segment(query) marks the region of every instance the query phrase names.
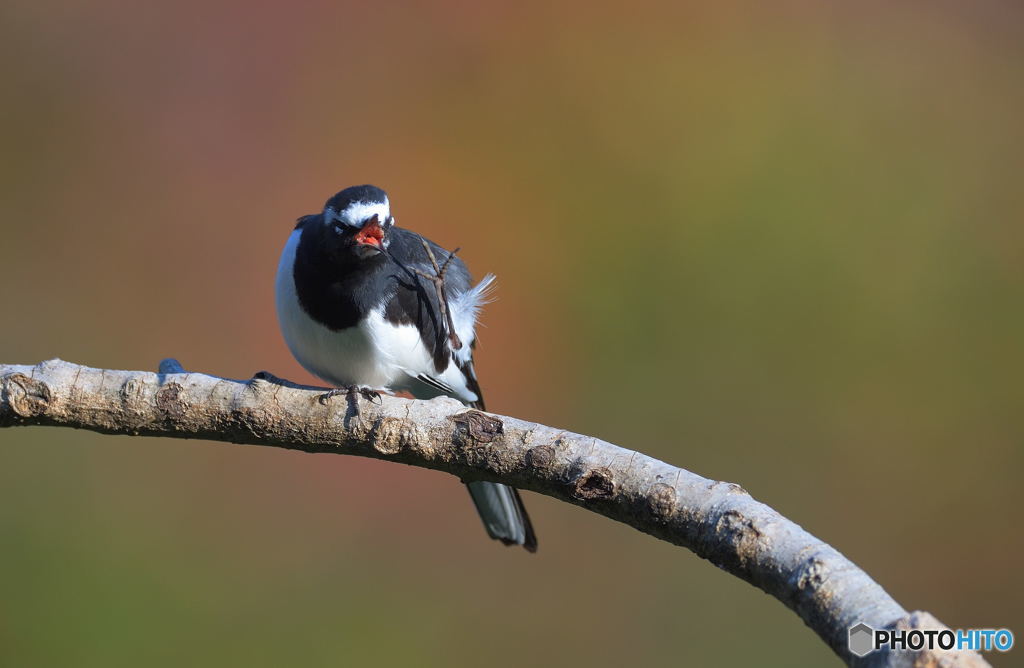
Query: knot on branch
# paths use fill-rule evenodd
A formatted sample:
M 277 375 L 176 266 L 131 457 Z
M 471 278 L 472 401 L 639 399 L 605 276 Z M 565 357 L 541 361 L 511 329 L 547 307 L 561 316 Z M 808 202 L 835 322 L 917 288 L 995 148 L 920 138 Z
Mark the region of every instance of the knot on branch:
M 601 467 L 587 471 L 576 480 L 573 487 L 573 495 L 577 498 L 583 500 L 591 500 L 606 499 L 613 496 L 615 489 L 615 485 L 612 473 L 609 469 Z
M 729 567 L 746 572 L 750 564 L 756 563 L 756 554 L 764 533 L 755 525 L 753 520 L 737 510 L 727 510 L 718 519 L 714 527 L 716 538 L 713 543 L 717 548 L 705 557 L 717 565 Z
M 551 465 L 555 456 L 555 452 L 553 447 L 549 445 L 541 445 L 530 448 L 525 455 L 525 462 L 528 467 L 539 470 L 547 470 Z
M 47 384 L 19 373 L 15 373 L 4 376 L 1 388 L 3 404 L 21 418 L 31 418 L 45 413 L 52 399 L 51 392 Z
M 676 491 L 672 486 L 665 483 L 656 483 L 651 488 L 647 496 L 647 503 L 649 512 L 657 519 L 661 521 L 665 521 L 671 516 L 675 509 L 676 503 Z
M 490 443 L 499 437 L 503 432 L 503 422 L 499 419 L 476 410 L 471 410 L 455 416 L 452 419 L 456 426 L 455 434 L 460 445 L 473 445 Z
M 173 420 L 181 418 L 186 412 L 187 405 L 182 397 L 183 388 L 179 383 L 172 382 L 167 384 L 158 391 L 155 398 L 155 404 L 158 411 L 165 417 Z
M 411 438 L 406 420 L 392 417 L 385 417 L 376 420 L 370 433 L 372 449 L 382 454 L 391 455 L 399 453 Z
M 456 447 L 456 456 L 462 459 L 471 467 L 486 469 L 495 472 L 504 472 L 516 466 L 517 462 L 507 456 L 507 451 L 499 447 L 491 447 L 491 444 L 500 438 L 504 432 L 504 423 L 499 419 L 476 410 L 470 410 L 450 418 L 453 422 L 452 442 Z M 521 460 L 517 463 L 521 467 Z

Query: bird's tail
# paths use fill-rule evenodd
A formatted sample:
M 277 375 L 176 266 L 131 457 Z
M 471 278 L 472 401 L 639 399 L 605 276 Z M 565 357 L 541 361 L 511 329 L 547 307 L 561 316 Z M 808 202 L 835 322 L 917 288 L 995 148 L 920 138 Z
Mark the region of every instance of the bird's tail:
M 466 483 L 467 487 L 490 538 L 500 540 L 507 545 L 522 545 L 528 552 L 535 552 L 537 548 L 537 541 L 528 515 L 517 490 L 507 485 L 489 482 L 477 481 Z

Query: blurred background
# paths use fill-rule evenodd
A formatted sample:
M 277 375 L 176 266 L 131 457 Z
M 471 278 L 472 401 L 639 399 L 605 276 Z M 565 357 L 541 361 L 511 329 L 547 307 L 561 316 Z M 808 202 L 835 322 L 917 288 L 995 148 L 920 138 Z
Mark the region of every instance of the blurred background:
M 398 222 L 462 252 L 472 269 L 499 275 L 498 300 L 486 309 L 477 366 L 491 410 L 601 437 L 713 478 L 736 482 L 863 566 L 908 609 L 927 609 L 954 627 L 1007 627 L 1024 634 L 1022 552 L 1024 315 L 1024 12 L 1014 2 L 412 3 L 90 2 L 9 0 L 0 7 L 0 247 L 2 251 L 0 362 L 34 363 L 54 356 L 94 366 L 154 370 L 161 357 L 176 356 L 190 369 L 239 378 L 263 369 L 309 383 L 278 334 L 271 293 L 278 255 L 294 223 L 344 186 L 370 181 L 389 190 Z M 0 664 L 13 666 L 346 665 L 833 665 L 835 656 L 783 605 L 687 552 L 567 504 L 525 493 L 541 543 L 536 556 L 489 542 L 462 487 L 448 475 L 373 461 L 203 442 L 110 437 L 53 428 L 0 431 Z M 1023 664 L 1019 648 L 995 664 Z

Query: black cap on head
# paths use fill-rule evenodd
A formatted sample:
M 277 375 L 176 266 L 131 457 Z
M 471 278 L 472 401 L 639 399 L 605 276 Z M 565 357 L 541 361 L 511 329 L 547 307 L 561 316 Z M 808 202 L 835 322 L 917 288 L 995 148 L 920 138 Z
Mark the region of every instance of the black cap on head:
M 382 203 L 388 201 L 388 197 L 384 190 L 372 185 L 367 184 L 349 187 L 339 192 L 326 201 L 325 208 L 330 208 L 337 212 L 343 211 L 349 208 L 352 204 L 361 203 Z
M 351 228 L 360 228 L 375 216 L 381 225 L 387 226 L 393 223 L 387 194 L 381 189 L 371 185 L 362 185 L 346 188 L 327 200 L 323 213 L 323 220 L 326 225 L 338 225 Z

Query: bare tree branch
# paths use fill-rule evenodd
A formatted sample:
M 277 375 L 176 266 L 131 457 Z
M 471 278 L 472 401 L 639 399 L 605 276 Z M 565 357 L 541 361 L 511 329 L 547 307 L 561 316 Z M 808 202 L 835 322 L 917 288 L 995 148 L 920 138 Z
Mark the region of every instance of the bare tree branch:
M 877 651 L 859 660 L 848 651 L 848 628 L 861 621 L 877 629 L 905 628 L 945 629 L 928 613 L 908 613 L 875 582 L 840 553 L 757 500 L 735 484 L 710 480 L 639 453 L 593 438 L 513 418 L 470 410 L 455 400 L 441 398 L 424 402 L 384 396 L 380 405 L 363 401 L 357 413 L 348 402 L 319 403 L 323 389 L 296 385 L 263 372 L 244 382 L 184 371 L 174 359 L 161 361 L 159 373 L 96 369 L 52 359 L 35 366 L 0 365 L 0 426 L 43 425 L 82 428 L 104 433 L 205 439 L 313 452 L 358 455 L 445 471 L 466 480 L 490 480 L 541 493 L 585 508 L 692 551 L 721 568 L 771 594 L 795 612 L 850 666 L 988 666 L 978 654 L 971 652 Z

